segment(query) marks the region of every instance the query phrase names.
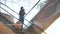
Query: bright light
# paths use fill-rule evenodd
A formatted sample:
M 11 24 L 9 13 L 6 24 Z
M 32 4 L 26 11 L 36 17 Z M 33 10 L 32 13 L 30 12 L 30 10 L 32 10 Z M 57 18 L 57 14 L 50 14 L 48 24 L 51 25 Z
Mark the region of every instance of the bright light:
M 60 34 L 60 17 L 55 21 L 54 21 L 52 25 L 45 30 L 46 33 L 49 34 Z
M 13 0 L 13 2 L 17 2 L 19 0 Z
M 6 1 L 10 1 L 12 0 L 8 0 Z
M 45 0 L 41 0 L 41 2 L 47 1 Z

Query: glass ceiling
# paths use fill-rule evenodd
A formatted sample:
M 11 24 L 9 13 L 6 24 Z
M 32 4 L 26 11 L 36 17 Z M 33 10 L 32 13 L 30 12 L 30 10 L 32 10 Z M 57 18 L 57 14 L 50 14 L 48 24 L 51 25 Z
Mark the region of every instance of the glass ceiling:
M 40 9 L 44 7 L 47 2 L 47 0 L 41 0 L 40 1 L 31 11 L 30 10 L 39 0 L 0 0 L 0 2 L 4 3 L 5 4 L 15 11 L 17 13 L 19 13 L 20 7 L 23 6 L 27 15 L 28 12 L 30 11 L 30 12 L 27 16 L 24 17 L 29 21 L 40 11 Z M 17 18 L 19 19 L 19 15 L 16 14 L 4 6 L 2 4 L 1 7 L 5 8 L 5 9 Z M 25 22 L 23 22 L 27 25 L 30 26 L 31 24 L 25 20 Z M 14 19 L 15 24 L 18 20 L 14 18 Z M 6 13 L 5 11 L 1 10 L 1 12 Z M 28 25 L 28 24 L 29 24 L 30 25 Z M 24 25 L 24 27 L 25 27 L 25 26 Z

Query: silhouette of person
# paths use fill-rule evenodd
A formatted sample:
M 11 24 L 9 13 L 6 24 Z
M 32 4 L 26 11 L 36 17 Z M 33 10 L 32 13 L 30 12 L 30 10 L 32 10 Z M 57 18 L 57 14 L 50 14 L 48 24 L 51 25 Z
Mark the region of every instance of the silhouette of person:
M 19 16 L 20 14 L 19 20 L 22 24 L 22 28 L 23 28 L 24 20 L 25 11 L 23 7 L 22 6 L 19 12 Z

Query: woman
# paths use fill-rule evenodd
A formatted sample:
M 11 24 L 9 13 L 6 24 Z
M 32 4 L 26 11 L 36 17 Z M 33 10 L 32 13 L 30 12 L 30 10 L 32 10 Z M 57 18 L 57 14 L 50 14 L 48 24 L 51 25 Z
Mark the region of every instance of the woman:
M 23 7 L 22 6 L 20 11 L 19 12 L 19 16 L 20 14 L 19 20 L 22 24 L 22 28 L 23 28 L 24 20 L 25 11 Z

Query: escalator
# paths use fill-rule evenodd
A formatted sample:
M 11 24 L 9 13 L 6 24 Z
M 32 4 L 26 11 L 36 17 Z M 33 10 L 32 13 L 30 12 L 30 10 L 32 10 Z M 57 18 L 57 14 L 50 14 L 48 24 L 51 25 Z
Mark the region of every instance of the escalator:
M 44 32 L 42 31 L 32 23 L 29 21 L 28 20 L 27 21 L 33 25 L 31 25 L 32 27 L 29 27 L 27 25 L 24 24 L 26 27 L 28 27 L 28 29 L 27 30 L 25 30 L 25 32 L 27 34 L 29 30 L 29 34 L 35 33 L 34 34 L 39 34 L 41 32 Z M 18 20 L 16 17 L 9 13 L 9 11 L 7 11 L 8 10 L 3 8 L 0 6 L 0 9 L 4 10 L 8 14 L 14 17 L 14 18 Z M 31 28 L 32 29 L 33 27 L 36 27 L 39 30 L 39 33 L 36 32 L 34 29 L 33 30 L 31 30 L 29 28 Z M 33 31 L 32 33 L 31 31 Z M 27 20 L 25 19 L 25 20 Z M 13 11 L 12 11 L 13 12 Z M 27 32 L 26 31 L 27 31 Z M 35 32 L 34 32 L 35 31 Z M 45 32 L 44 33 L 45 33 Z

